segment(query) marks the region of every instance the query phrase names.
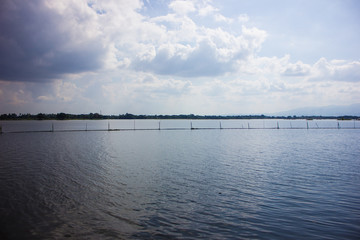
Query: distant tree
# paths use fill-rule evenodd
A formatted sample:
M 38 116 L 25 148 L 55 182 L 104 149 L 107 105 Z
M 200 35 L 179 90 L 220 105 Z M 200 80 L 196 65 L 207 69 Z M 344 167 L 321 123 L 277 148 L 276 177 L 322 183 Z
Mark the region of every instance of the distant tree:
M 15 120 L 17 119 L 17 114 L 13 113 L 11 114 L 9 114 L 10 119 Z
M 94 119 L 102 119 L 102 115 L 98 114 L 100 113 L 95 113 L 93 116 Z
M 67 118 L 67 114 L 66 114 L 62 112 L 60 114 L 59 112 L 56 116 L 56 119 L 59 120 L 65 120 Z
M 2 114 L 0 118 L 2 120 L 15 120 L 17 119 L 17 115 L 14 113 L 10 114 Z
M 36 117 L 37 120 L 42 120 L 46 119 L 46 115 L 42 113 L 38 113 Z
M 98 113 L 91 113 L 88 115 L 89 116 L 85 118 L 92 119 L 101 119 L 104 117 Z
M 127 113 L 124 115 L 124 119 L 133 119 L 137 117 L 132 114 Z

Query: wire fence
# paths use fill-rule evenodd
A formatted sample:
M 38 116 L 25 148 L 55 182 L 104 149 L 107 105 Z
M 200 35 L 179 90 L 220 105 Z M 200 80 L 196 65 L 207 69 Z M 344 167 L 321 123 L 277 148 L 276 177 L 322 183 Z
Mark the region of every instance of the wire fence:
M 222 130 L 249 129 L 360 129 L 360 120 L 285 120 L 281 119 L 279 120 L 199 120 L 114 120 L 111 121 L 101 120 L 86 121 L 82 120 L 56 121 L 4 121 L 0 122 L 0 133 L 23 133 L 46 132 L 68 132 L 91 131 L 127 131 L 166 130 L 211 130 L 218 129 Z

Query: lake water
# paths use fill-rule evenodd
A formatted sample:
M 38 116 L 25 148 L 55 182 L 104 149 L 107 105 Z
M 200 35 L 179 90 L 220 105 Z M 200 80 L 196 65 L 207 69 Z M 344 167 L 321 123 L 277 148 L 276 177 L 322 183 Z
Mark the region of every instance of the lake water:
M 178 120 L 161 121 L 161 127 L 168 131 L 129 131 L 135 126 L 133 121 L 113 121 L 109 123 L 112 128 L 128 129 L 128 131 L 85 131 L 63 132 L 55 130 L 104 129 L 108 127 L 109 121 L 49 121 L 1 122 L 4 134 L 0 134 L 0 239 L 316 239 L 358 239 L 360 234 L 360 128 L 352 129 L 359 122 L 347 121 L 341 122 L 341 128 L 337 129 L 337 121 L 323 121 L 311 122 L 313 129 L 306 129 L 306 121 L 300 120 L 290 122 L 283 120 L 222 120 L 222 128 L 245 128 L 241 129 L 218 129 L 219 121 L 191 121 L 194 128 L 215 128 L 204 130 L 188 130 L 190 121 Z M 158 120 L 136 120 L 135 128 L 158 128 Z M 36 130 L 49 130 L 54 124 L 55 132 L 9 133 L 13 131 Z M 279 121 L 280 129 L 246 129 L 248 127 L 276 127 Z M 303 129 L 281 129 L 296 126 Z M 334 129 L 323 129 L 319 127 L 334 127 Z

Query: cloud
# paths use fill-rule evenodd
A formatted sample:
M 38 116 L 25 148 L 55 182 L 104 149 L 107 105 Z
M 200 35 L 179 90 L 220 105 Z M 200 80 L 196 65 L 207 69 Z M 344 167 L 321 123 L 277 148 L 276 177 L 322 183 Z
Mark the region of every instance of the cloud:
M 52 101 L 55 99 L 51 96 L 39 96 L 35 99 L 42 101 Z
M 286 68 L 283 72 L 282 74 L 285 76 L 290 76 L 301 77 L 308 76 L 310 72 L 311 68 L 310 65 L 302 63 L 303 62 L 299 61 L 294 64 L 290 63 L 288 63 Z
M 182 95 L 187 94 L 190 90 L 192 85 L 190 81 L 177 80 L 170 78 L 171 79 L 166 78 L 160 79 L 155 76 L 151 74 L 142 74 L 138 80 L 129 82 L 125 81 L 121 81 L 105 83 L 101 86 L 104 96 L 114 103 L 120 102 L 126 99 L 137 99 L 141 98 L 147 101 L 150 101 L 156 99 L 161 99 L 165 101 L 165 99 L 173 97 L 178 97 Z M 132 76 L 128 74 L 126 78 Z
M 165 75 L 171 75 L 185 77 L 219 76 L 227 73 L 237 71 L 239 60 L 245 60 L 249 57 L 255 55 L 260 49 L 267 36 L 266 32 L 255 27 L 237 26 L 238 31 L 226 31 L 225 28 L 206 26 L 197 24 L 196 19 L 188 15 L 196 10 L 199 16 L 203 17 L 212 13 L 214 17 L 215 22 L 222 22 L 228 25 L 234 23 L 237 19 L 228 18 L 218 13 L 219 10 L 210 5 L 207 1 L 174 1 L 169 4 L 169 8 L 174 10 L 176 14 L 169 14 L 148 19 L 149 24 L 147 29 L 156 29 L 156 34 L 147 34 L 147 41 L 139 41 L 133 47 L 134 52 L 128 52 L 127 56 L 131 61 L 131 67 L 137 71 L 151 72 L 156 74 Z M 242 14 L 239 19 L 244 23 L 248 20 L 247 15 Z
M 246 14 L 240 14 L 238 17 L 238 21 L 241 23 L 245 23 L 249 21 L 249 16 Z
M 168 6 L 174 13 L 152 18 L 142 16 L 138 10 L 144 6 L 141 1 L 92 1 L 91 2 L 70 0 L 58 2 L 40 0 L 28 2 L 6 0 L 1 3 L 1 17 L 0 26 L 2 33 L 0 40 L 0 80 L 40 82 L 52 79 L 59 79 L 68 74 L 88 72 L 93 72 L 107 68 L 130 68 L 165 75 L 171 75 L 187 77 L 212 76 L 217 76 L 234 71 L 238 60 L 243 60 L 260 50 L 262 44 L 266 37 L 266 32 L 255 27 L 249 28 L 242 25 L 240 33 L 229 32 L 219 27 L 215 28 L 198 25 L 188 14 L 196 11 L 202 16 L 215 12 L 215 20 L 230 24 L 235 20 L 223 16 L 207 2 L 173 1 Z M 201 10 L 199 6 L 203 6 L 206 11 Z
M 204 6 L 200 6 L 198 10 L 198 15 L 203 17 L 207 16 L 212 15 L 219 10 L 215 8 L 212 5 L 206 4 Z
M 209 42 L 203 41 L 198 44 L 195 48 L 181 45 L 173 45 L 161 46 L 157 49 L 155 57 L 149 61 L 142 61 L 134 62 L 134 68 L 137 70 L 148 71 L 163 75 L 174 75 L 186 77 L 211 76 L 219 75 L 225 72 L 229 67 L 229 65 L 223 63 L 221 64 L 216 58 L 216 49 L 211 46 Z
M 320 60 L 315 63 L 312 69 L 312 75 L 309 80 L 320 81 L 330 81 L 351 82 L 360 82 L 360 61 L 355 61 L 335 60 L 329 61 L 325 58 L 321 58 Z
M 37 0 L 33 1 L 5 0 L 0 2 L 0 27 L 1 31 L 0 42 L 0 79 L 14 81 L 44 81 L 50 78 L 55 78 L 66 73 L 73 73 L 96 70 L 101 67 L 104 54 L 104 48 L 99 40 L 99 34 L 93 24 L 97 18 L 96 14 L 83 1 L 49 2 Z
M 226 17 L 221 14 L 216 14 L 214 15 L 215 21 L 220 22 L 224 22 L 228 24 L 231 24 L 234 20 L 232 18 L 228 18 Z
M 266 32 L 255 28 L 242 27 L 242 33 L 238 35 L 234 35 L 219 28 L 214 29 L 196 26 L 188 35 L 189 40 L 181 38 L 182 34 L 178 34 L 180 38 L 171 38 L 172 41 L 168 41 L 160 46 L 151 46 L 151 57 L 146 58 L 140 57 L 133 61 L 134 70 L 147 71 L 163 75 L 173 75 L 185 77 L 218 76 L 226 73 L 235 71 L 238 60 L 245 60 L 250 56 L 255 54 L 261 47 L 262 42 L 266 39 Z M 184 31 L 180 28 L 176 33 Z M 173 33 L 170 31 L 169 37 L 173 36 Z
M 313 81 L 326 82 L 330 81 L 339 82 L 360 82 L 360 61 L 333 60 L 329 61 L 325 58 L 321 58 L 313 65 L 303 63 L 303 61 L 291 62 L 290 55 L 286 55 L 283 57 L 251 57 L 243 61 L 239 65 L 238 74 L 247 74 L 261 76 L 265 76 L 273 78 L 283 79 L 283 81 L 293 80 L 297 78 L 300 81 Z
M 65 82 L 61 80 L 57 80 L 55 83 L 54 88 L 55 86 L 55 93 L 56 97 L 59 101 L 68 102 L 72 101 L 81 95 L 82 90 L 77 87 L 74 83 L 70 82 Z
M 194 4 L 191 1 L 177 0 L 175 1 L 174 1 L 169 4 L 169 8 L 173 10 L 176 13 L 181 15 L 185 15 L 189 13 L 190 12 L 194 12 L 195 10 Z
M 142 1 L 138 0 L 69 0 L 59 1 L 37 0 L 30 1 L 2 0 L 0 6 L 0 112 L 16 110 L 23 112 L 32 111 L 49 111 L 98 112 L 101 108 L 104 113 L 134 112 L 140 113 L 167 113 L 192 112 L 213 114 L 222 111 L 226 113 L 259 112 L 274 108 L 285 108 L 313 102 L 324 104 L 333 101 L 341 101 L 343 105 L 359 100 L 360 60 L 333 60 L 321 57 L 315 64 L 310 64 L 304 59 L 293 61 L 284 42 L 279 37 L 287 32 L 276 32 L 245 7 L 236 9 L 239 14 L 234 16 L 234 9 L 221 2 L 213 3 L 209 0 Z M 269 54 L 267 41 L 279 40 L 282 51 L 276 49 Z
M 32 102 L 32 92 L 27 90 L 27 86 L 23 83 L 15 82 L 17 83 L 1 82 L 0 83 L 0 110 L 3 111 L 14 112 L 10 110 L 13 108 L 16 108 L 28 103 Z

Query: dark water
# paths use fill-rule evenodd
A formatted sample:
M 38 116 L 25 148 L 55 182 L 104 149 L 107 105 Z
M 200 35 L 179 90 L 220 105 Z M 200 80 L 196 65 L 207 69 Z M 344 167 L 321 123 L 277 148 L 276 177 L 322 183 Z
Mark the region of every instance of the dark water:
M 263 129 L 215 130 L 88 132 L 19 133 L 5 133 L 0 136 L 0 239 L 218 239 L 360 239 L 360 129 L 283 129 L 275 130 Z

